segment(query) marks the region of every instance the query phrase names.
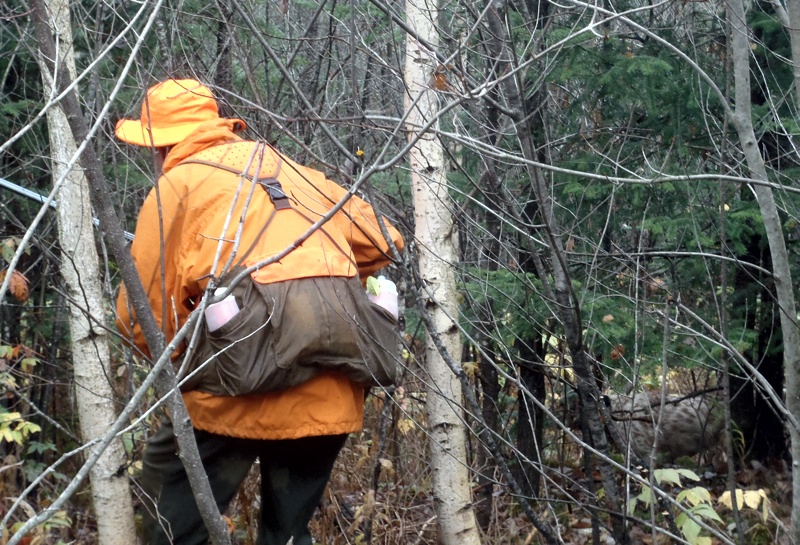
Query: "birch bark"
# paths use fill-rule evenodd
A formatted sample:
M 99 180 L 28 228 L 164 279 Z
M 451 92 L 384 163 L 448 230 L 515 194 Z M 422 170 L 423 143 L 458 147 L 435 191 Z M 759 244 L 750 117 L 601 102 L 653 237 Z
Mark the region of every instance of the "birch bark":
M 445 545 L 479 545 L 480 541 L 471 499 L 470 477 L 466 460 L 466 435 L 462 410 L 463 393 L 460 384 L 433 342 L 432 335 L 436 335 L 454 361 L 461 361 L 461 347 L 457 325 L 458 315 L 457 295 L 452 264 L 457 262 L 456 231 L 452 216 L 443 147 L 435 133 L 439 124 L 434 124 L 429 131 L 423 132 L 424 125 L 436 115 L 438 104 L 436 94 L 428 85 L 437 65 L 435 54 L 414 37 L 408 36 L 406 44 L 405 74 L 407 91 L 406 102 L 408 132 L 410 139 L 419 138 L 409 157 L 415 213 L 415 233 L 419 249 L 419 270 L 423 285 L 425 305 L 434 329 L 426 338 L 426 361 L 429 378 L 426 411 L 430 433 L 431 461 L 435 504 L 441 543 Z M 420 39 L 435 48 L 439 42 L 436 26 L 438 7 L 435 0 L 409 0 L 406 4 L 406 16 L 409 25 Z
M 88 184 L 80 167 L 66 168 L 77 149 L 67 118 L 59 105 L 48 110 L 47 117 L 50 143 L 52 175 L 55 183 L 65 178 L 58 199 L 58 232 L 61 250 L 61 273 L 65 281 L 68 301 L 75 391 L 82 438 L 87 441 L 101 437 L 115 420 L 114 393 L 109 380 L 110 355 L 107 334 L 103 324 L 105 318 L 99 261 L 96 251 Z M 133 510 L 122 441 L 118 440 L 111 443 L 90 472 L 93 505 L 98 527 L 98 540 L 101 545 L 127 545 L 136 542 Z M 50 23 L 59 41 L 59 52 L 73 80 L 75 73 L 69 6 L 67 0 L 47 0 Z M 40 63 L 45 89 L 52 89 L 55 83 L 45 63 Z

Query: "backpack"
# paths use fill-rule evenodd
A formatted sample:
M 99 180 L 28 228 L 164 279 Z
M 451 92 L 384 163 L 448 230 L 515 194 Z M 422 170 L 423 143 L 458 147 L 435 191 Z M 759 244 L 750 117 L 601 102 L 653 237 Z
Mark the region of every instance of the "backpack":
M 219 328 L 210 332 L 205 322 L 196 348 L 186 362 L 188 380 L 181 387 L 182 391 L 198 390 L 217 395 L 235 396 L 281 390 L 300 384 L 323 372 L 334 370 L 343 373 L 351 380 L 366 387 L 393 385 L 398 375 L 398 342 L 397 321 L 391 313 L 369 300 L 357 277 L 314 277 L 259 285 L 248 275 L 231 290 L 241 311 Z
M 351 380 L 366 387 L 393 385 L 398 377 L 398 324 L 393 314 L 370 300 L 357 277 L 311 277 L 263 284 L 247 275 L 232 288 L 239 312 L 218 329 L 210 331 L 204 319 L 196 348 L 185 357 L 182 391 L 198 390 L 217 395 L 236 396 L 287 389 L 307 381 L 317 375 L 332 370 L 343 373 Z M 280 220 L 281 214 L 293 209 L 278 180 L 280 164 L 276 173 L 267 177 L 253 177 L 252 182 L 261 185 L 276 209 L 267 221 Z M 219 286 L 228 287 L 243 269 L 236 266 L 220 280 Z M 182 163 L 194 162 L 240 174 L 242 172 L 223 164 L 190 159 Z

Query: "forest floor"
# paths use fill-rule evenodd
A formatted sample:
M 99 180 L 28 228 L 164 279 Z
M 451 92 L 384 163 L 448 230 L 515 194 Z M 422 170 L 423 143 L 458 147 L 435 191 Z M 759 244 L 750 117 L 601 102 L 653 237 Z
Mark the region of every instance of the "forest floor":
M 411 430 L 394 453 L 378 458 L 373 451 L 374 440 L 364 434 L 351 437 L 340 455 L 320 507 L 312 522 L 311 529 L 317 544 L 326 545 L 439 545 L 439 540 L 424 439 L 420 430 Z M 791 475 L 783 462 L 765 466 L 754 462 L 736 473 L 737 487 L 755 496 L 746 496 L 740 513 L 745 527 L 743 545 L 789 545 L 788 532 L 791 501 Z M 585 474 L 577 466 L 550 470 L 549 502 L 532 502 L 533 508 L 551 527 L 556 527 L 564 545 L 581 545 L 593 543 L 591 517 L 585 507 Z M 87 488 L 75 497 L 67 509 L 21 541 L 22 545 L 96 544 L 95 523 L 89 504 L 89 493 Z M 535 545 L 544 542 L 521 508 L 500 485 L 496 485 L 490 523 L 481 533 L 483 545 Z M 715 471 L 712 466 L 696 466 L 691 469 L 699 475 L 700 481 L 664 487 L 674 498 L 683 490 L 698 487 L 708 491 L 708 503 L 720 520 L 702 519 L 730 538 L 733 533 L 733 515 L 721 500 L 727 488 L 727 473 Z M 233 545 L 254 545 L 259 505 L 257 468 L 253 468 L 228 512 L 234 529 Z M 666 535 L 651 532 L 645 523 L 650 519 L 649 510 L 639 503 L 629 522 L 631 545 L 661 545 L 680 542 Z M 671 522 L 659 507 L 654 513 L 657 528 L 675 532 L 675 518 Z M 703 530 L 692 544 L 717 545 L 726 542 Z M 606 528 L 600 527 L 599 538 L 602 545 L 615 544 Z M 0 480 L 8 494 L 10 471 L 0 473 Z M 4 494 L 0 515 L 4 515 L 13 495 Z M 13 528 L 0 531 L 0 545 L 5 545 Z M 38 494 L 40 504 L 46 504 L 51 491 L 44 490 Z M 597 491 L 602 487 L 598 474 L 592 478 Z M 630 487 L 632 498 L 641 493 L 641 487 Z M 372 487 L 377 471 L 380 475 L 377 488 Z M 33 514 L 32 504 L 22 512 Z
M 328 488 L 310 529 L 320 545 L 436 545 L 440 544 L 433 499 L 427 437 L 419 404 L 407 403 L 395 412 L 384 436 L 379 435 L 382 402 L 372 397 L 367 402 L 364 432 L 351 436 L 338 459 Z M 727 463 L 700 464 L 697 460 L 685 460 L 682 467 L 695 473 L 700 480 L 694 481 L 679 467 L 664 468 L 660 474 L 663 489 L 726 538 L 722 539 L 705 529 L 694 531 L 686 518 L 668 516 L 669 507 L 662 503 L 652 510 L 642 501 L 642 486 L 619 475 L 619 486 L 637 501 L 627 520 L 632 545 L 659 545 L 681 542 L 663 532 L 681 535 L 692 545 L 736 544 L 734 519 L 728 501 L 726 507 Z M 599 474 L 595 472 L 589 480 L 583 470 L 581 450 L 549 427 L 546 431 L 547 456 L 542 495 L 547 499 L 530 502 L 535 514 L 557 531 L 564 545 L 582 545 L 594 542 L 588 489 L 600 497 L 603 492 Z M 787 536 L 791 504 L 791 475 L 785 462 L 777 461 L 766 464 L 751 462 L 735 473 L 736 487 L 744 492 L 741 513 L 743 539 L 738 543 L 749 545 L 790 545 Z M 495 481 L 487 525 L 480 529 L 483 545 L 533 545 L 545 542 L 516 500 L 512 497 L 496 469 L 489 469 Z M 84 487 L 62 512 L 22 540 L 22 545 L 95 544 L 96 534 L 88 487 Z M 255 466 L 229 509 L 235 545 L 254 545 L 260 504 L 258 474 Z M 58 477 L 41 484 L 16 513 L 7 528 L 0 529 L 0 545 L 5 545 L 15 526 L 55 499 L 66 480 Z M 0 465 L 0 517 L 4 516 L 14 499 L 19 495 L 22 481 L 22 453 L 6 454 Z M 140 440 L 132 451 L 131 473 L 134 477 L 143 444 Z M 597 541 L 603 545 L 614 543 L 606 527 L 600 526 Z M 468 462 L 474 466 L 477 447 L 471 442 Z M 601 524 L 607 524 L 610 518 L 600 513 Z M 76 468 L 63 467 L 64 474 L 72 474 Z M 668 483 L 679 475 L 680 485 Z M 659 531 L 650 531 L 651 519 Z

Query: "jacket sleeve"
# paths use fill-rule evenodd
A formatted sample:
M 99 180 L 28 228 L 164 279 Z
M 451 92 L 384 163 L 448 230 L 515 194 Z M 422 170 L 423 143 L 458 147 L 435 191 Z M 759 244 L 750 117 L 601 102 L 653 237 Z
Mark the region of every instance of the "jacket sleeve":
M 163 177 L 159 181 L 160 196 L 154 188 L 148 195 L 139 213 L 131 253 L 138 272 L 157 322 L 168 341 L 175 335 L 176 323 L 184 323 L 188 311 L 175 296 L 180 293 L 179 267 L 175 262 L 180 235 L 185 218 L 180 192 Z M 151 356 L 146 344 L 141 327 L 128 300 L 127 291 L 122 284 L 117 302 L 117 326 L 123 336 L 147 357 Z
M 362 281 L 380 269 L 390 264 L 392 260 L 392 244 L 398 252 L 404 248 L 404 242 L 400 232 L 383 216 L 382 220 L 390 238 L 388 242 L 382 232 L 379 222 L 371 205 L 357 196 L 352 196 L 339 213 L 333 218 L 338 228 L 346 237 L 351 247 L 359 269 L 359 275 Z M 330 193 L 337 202 L 346 196 L 348 190 L 327 179 Z

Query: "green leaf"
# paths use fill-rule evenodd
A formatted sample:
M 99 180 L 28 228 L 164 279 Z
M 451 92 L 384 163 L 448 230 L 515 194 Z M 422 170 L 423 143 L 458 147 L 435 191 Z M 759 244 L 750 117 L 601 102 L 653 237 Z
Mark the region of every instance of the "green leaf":
M 709 491 L 703 487 L 694 487 L 689 489 L 684 490 L 677 495 L 676 499 L 680 502 L 686 500 L 692 505 L 695 506 L 702 503 L 711 503 L 711 496 Z
M 366 287 L 368 293 L 375 296 L 379 295 L 381 290 L 380 283 L 377 278 L 371 276 L 367 278 Z
M 721 523 L 723 523 L 723 521 L 713 508 L 712 506 L 706 503 L 701 503 L 692 509 L 692 513 L 698 516 Z
M 23 436 L 27 436 L 33 433 L 37 433 L 41 431 L 41 427 L 39 425 L 32 422 L 23 422 L 18 425 L 16 429 L 21 432 Z
M 31 441 L 28 447 L 27 452 L 28 455 L 32 454 L 37 453 L 41 454 L 47 451 L 57 451 L 56 447 L 53 443 L 48 441 L 46 442 L 35 441 Z
M 10 263 L 13 258 L 15 251 L 15 245 L 13 239 L 8 239 L 2 242 L 2 256 L 5 261 Z
M 673 484 L 681 487 L 680 475 L 679 471 L 675 469 L 667 468 L 665 469 L 659 469 L 654 471 L 654 476 L 656 480 L 659 484 L 663 484 L 665 482 Z
M 11 429 L 6 427 L 2 427 L 1 429 L 0 427 L 0 439 L 10 443 L 14 442 L 13 433 Z
M 0 411 L 0 424 L 11 422 L 17 420 L 21 418 L 21 414 L 18 412 L 10 412 Z
M 688 469 L 679 468 L 675 470 L 682 476 L 694 481 L 700 481 L 700 477 L 694 472 L 693 471 Z
M 35 358 L 23 358 L 20 362 L 21 367 L 23 372 L 27 373 L 31 373 L 33 369 L 39 361 Z
M 693 544 L 696 544 L 701 530 L 701 527 L 693 520 L 687 517 L 683 520 L 683 524 L 678 523 L 678 519 L 676 517 L 676 523 L 680 528 L 686 540 Z
M 646 509 L 648 508 L 653 498 L 653 493 L 650 487 L 644 486 L 642 491 L 636 498 L 643 503 Z
M 72 525 L 72 521 L 65 510 L 60 510 L 55 514 L 47 521 L 46 525 L 50 527 L 69 527 Z

